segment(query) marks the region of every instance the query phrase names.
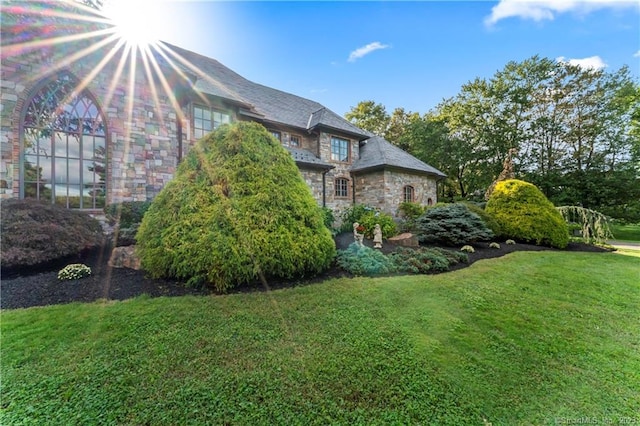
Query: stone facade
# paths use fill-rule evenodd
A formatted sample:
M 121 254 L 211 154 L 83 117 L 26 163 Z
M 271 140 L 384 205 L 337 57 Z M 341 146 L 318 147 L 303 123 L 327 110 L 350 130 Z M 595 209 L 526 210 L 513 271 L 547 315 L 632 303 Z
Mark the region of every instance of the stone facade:
M 399 205 L 404 202 L 405 192 L 404 190 L 406 186 L 412 187 L 414 196 L 413 202 L 423 205 L 430 205 L 435 203 L 437 198 L 437 185 L 435 179 L 429 179 L 422 175 L 400 170 L 396 170 L 389 168 L 355 176 L 356 198 L 358 203 L 369 205 L 397 217 Z

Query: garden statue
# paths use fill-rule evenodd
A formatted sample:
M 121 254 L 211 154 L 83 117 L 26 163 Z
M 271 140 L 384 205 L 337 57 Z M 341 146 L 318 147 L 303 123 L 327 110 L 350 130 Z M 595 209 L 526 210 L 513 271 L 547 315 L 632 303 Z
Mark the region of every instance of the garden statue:
M 379 224 L 376 224 L 374 230 L 373 234 L 373 238 L 374 248 L 378 248 L 378 249 L 382 248 L 382 233 L 381 228 Z
M 365 228 L 362 226 L 357 222 L 356 222 L 354 223 L 353 224 L 353 231 L 355 243 L 360 246 L 362 246 L 363 245 L 364 233 Z

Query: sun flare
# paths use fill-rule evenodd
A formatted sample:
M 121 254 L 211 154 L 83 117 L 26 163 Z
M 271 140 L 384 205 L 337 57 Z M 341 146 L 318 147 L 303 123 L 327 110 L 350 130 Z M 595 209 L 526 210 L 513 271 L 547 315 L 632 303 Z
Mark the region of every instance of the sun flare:
M 117 35 L 122 39 L 131 45 L 144 48 L 159 41 L 164 24 L 158 16 L 159 2 L 155 2 L 148 0 L 108 0 L 105 4 L 104 13 L 110 20 L 114 26 Z

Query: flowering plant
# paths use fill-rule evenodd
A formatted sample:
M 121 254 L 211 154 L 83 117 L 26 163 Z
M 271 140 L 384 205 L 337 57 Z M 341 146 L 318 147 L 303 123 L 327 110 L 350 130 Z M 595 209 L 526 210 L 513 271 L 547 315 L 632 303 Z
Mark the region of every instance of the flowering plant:
M 367 229 L 364 226 L 360 225 L 357 228 L 356 226 L 356 230 L 358 233 L 362 233 Z
M 58 280 L 70 280 L 79 279 L 91 275 L 91 270 L 89 266 L 82 264 L 70 264 L 65 267 L 59 271 L 58 276 Z

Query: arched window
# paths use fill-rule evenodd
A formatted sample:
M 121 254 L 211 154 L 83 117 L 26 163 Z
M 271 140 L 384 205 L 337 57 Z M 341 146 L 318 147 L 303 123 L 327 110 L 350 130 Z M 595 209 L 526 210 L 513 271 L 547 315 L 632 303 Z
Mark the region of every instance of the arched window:
M 349 195 L 349 180 L 345 178 L 336 178 L 334 187 L 335 191 L 334 193 L 336 198 L 347 198 Z
M 413 187 L 414 186 L 406 185 L 403 189 L 403 198 L 404 202 L 410 203 L 415 201 L 415 191 Z
M 93 209 L 101 209 L 105 206 L 106 186 L 106 132 L 104 119 L 92 97 L 85 91 L 76 94 L 77 82 L 68 74 L 61 74 L 38 91 L 27 105 L 23 125 L 23 153 L 21 167 L 21 195 L 26 198 L 34 198 L 62 205 L 68 208 Z

